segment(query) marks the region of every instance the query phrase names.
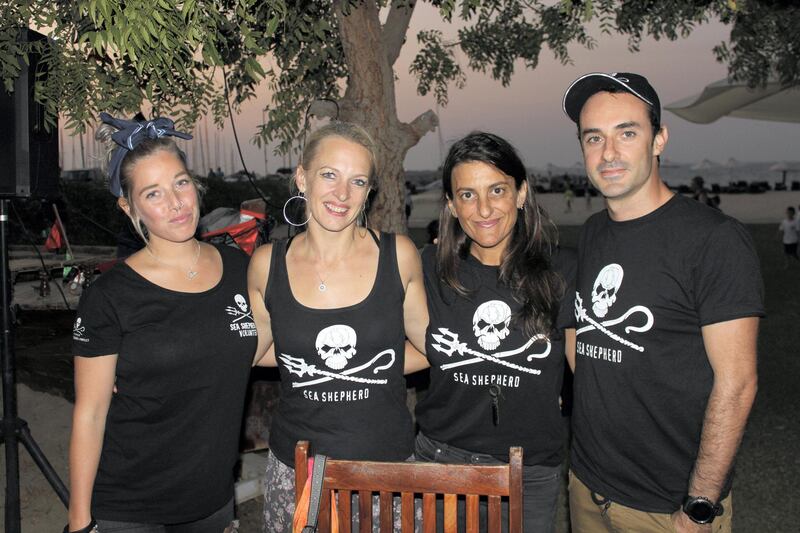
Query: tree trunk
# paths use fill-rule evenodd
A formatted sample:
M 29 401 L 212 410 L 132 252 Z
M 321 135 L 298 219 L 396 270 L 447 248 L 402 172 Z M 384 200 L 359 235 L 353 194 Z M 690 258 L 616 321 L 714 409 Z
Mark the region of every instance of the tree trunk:
M 420 138 L 439 124 L 435 115 L 429 110 L 409 124 L 400 122 L 397 116 L 393 64 L 402 42 L 395 37 L 408 24 L 413 6 L 393 9 L 408 9 L 391 13 L 387 20 L 387 27 L 381 27 L 378 8 L 374 0 L 367 0 L 350 6 L 348 0 L 336 0 L 336 15 L 349 74 L 345 95 L 339 103 L 341 120 L 353 122 L 362 125 L 376 140 L 378 165 L 377 193 L 368 215 L 370 226 L 380 230 L 406 233 L 405 196 L 403 161 L 408 150 L 417 144 Z

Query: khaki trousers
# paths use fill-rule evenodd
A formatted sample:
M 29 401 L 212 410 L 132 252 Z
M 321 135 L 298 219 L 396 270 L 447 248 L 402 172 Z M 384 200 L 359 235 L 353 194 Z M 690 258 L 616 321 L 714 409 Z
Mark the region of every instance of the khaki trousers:
M 633 509 L 609 500 L 602 505 L 598 505 L 594 500 L 601 501 L 605 499 L 602 495 L 595 493 L 592 499 L 592 491 L 570 472 L 569 477 L 569 499 L 571 528 L 573 533 L 594 533 L 598 532 L 621 533 L 675 533 L 675 529 L 672 524 L 670 514 L 645 512 Z M 722 502 L 724 512 L 721 516 L 717 516 L 711 525 L 713 533 L 731 533 L 732 513 L 732 498 L 730 493 Z

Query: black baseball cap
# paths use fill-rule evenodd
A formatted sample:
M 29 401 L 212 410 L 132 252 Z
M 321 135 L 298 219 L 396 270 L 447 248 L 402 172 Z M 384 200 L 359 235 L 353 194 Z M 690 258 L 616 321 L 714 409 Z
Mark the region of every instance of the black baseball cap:
M 582 76 L 572 82 L 565 92 L 563 97 L 562 106 L 565 113 L 573 122 L 578 123 L 581 110 L 588 99 L 596 93 L 607 89 L 611 85 L 616 85 L 625 91 L 637 97 L 652 107 L 655 112 L 659 123 L 661 112 L 660 100 L 656 92 L 645 77 L 634 73 L 590 73 Z

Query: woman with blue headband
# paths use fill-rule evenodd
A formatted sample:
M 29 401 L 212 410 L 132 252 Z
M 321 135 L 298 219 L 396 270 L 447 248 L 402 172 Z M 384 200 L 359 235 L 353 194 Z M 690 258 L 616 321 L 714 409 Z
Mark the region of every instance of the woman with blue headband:
M 110 145 L 108 170 L 110 191 L 147 245 L 96 280 L 82 295 L 73 332 L 76 394 L 70 450 L 70 477 L 71 493 L 67 531 L 206 533 L 232 530 L 234 474 L 246 386 L 258 337 L 247 297 L 246 276 L 247 256 L 233 248 L 200 243 L 195 238 L 200 210 L 198 188 L 173 137 L 192 138 L 175 130 L 171 119 L 160 118 L 147 122 L 120 120 L 101 113 L 103 123 L 96 137 Z

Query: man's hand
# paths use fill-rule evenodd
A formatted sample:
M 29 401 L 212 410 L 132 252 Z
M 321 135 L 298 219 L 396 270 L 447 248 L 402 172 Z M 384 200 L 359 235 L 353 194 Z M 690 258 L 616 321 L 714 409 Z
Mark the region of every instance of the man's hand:
M 684 513 L 682 509 L 677 509 L 671 516 L 672 523 L 677 533 L 693 533 L 710 532 L 712 531 L 711 524 L 706 524 L 702 525 L 694 522 Z

